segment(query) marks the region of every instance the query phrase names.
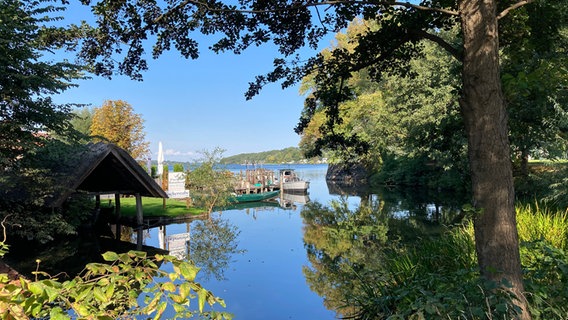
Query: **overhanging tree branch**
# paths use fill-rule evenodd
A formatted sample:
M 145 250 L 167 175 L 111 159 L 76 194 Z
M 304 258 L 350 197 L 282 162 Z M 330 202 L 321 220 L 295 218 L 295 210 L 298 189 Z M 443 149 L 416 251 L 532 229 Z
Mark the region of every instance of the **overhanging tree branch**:
M 306 3 L 294 3 L 289 6 L 279 7 L 273 9 L 251 10 L 240 9 L 225 7 L 213 7 L 209 5 L 209 3 L 197 0 L 185 0 L 177 5 L 169 11 L 163 14 L 154 20 L 154 22 L 158 22 L 171 12 L 173 12 L 182 8 L 191 3 L 196 6 L 204 8 L 208 11 L 213 12 L 230 12 L 251 14 L 284 12 L 303 8 L 315 7 L 328 5 L 349 4 L 368 5 L 397 6 L 416 9 L 424 11 L 437 12 L 455 16 L 459 15 L 459 11 L 450 10 L 442 8 L 436 8 L 418 5 L 409 2 L 377 1 L 364 1 L 342 0 L 335 0 Z
M 527 4 L 534 2 L 534 0 L 522 0 L 511 6 L 502 11 L 497 17 L 497 19 L 500 19 L 504 17 L 511 11 Z
M 437 44 L 447 51 L 449 53 L 455 58 L 460 61 L 461 61 L 462 57 L 462 55 L 460 51 L 440 37 L 422 30 L 413 30 L 410 32 L 424 39 L 430 40 L 431 41 Z

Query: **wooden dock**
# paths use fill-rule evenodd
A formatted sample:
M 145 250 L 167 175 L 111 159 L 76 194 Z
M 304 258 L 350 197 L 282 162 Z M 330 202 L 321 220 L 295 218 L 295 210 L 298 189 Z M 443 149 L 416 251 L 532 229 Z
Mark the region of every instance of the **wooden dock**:
M 236 175 L 237 179 L 235 186 L 235 192 L 241 194 L 245 194 L 266 192 L 270 191 L 279 190 L 279 186 L 275 182 L 275 175 L 274 171 L 261 168 L 256 168 L 254 169 L 247 169 L 243 171 Z

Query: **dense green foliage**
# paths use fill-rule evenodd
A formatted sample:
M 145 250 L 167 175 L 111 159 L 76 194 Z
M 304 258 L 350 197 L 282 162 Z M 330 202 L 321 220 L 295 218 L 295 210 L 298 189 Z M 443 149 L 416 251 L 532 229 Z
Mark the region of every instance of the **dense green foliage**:
M 131 251 L 126 253 L 105 252 L 103 257 L 107 263 L 89 263 L 82 273 L 69 280 L 62 280 L 40 271 L 35 272 L 36 279 L 32 280 L 22 278 L 18 281 L 9 281 L 7 274 L 0 274 L 0 315 L 2 319 L 33 319 L 47 318 L 58 320 L 82 318 L 114 319 L 138 316 L 151 316 L 155 319 L 161 319 L 168 307 L 176 314 L 175 318 L 188 318 L 198 315 L 213 319 L 232 319 L 231 315 L 224 312 L 204 311 L 204 307 L 219 304 L 224 307 L 223 300 L 215 296 L 194 280 L 199 269 L 189 262 L 179 260 L 172 256 L 158 254 L 149 258 L 145 252 Z M 161 271 L 160 265 L 172 264 L 173 272 Z M 190 307 L 192 301 L 197 304 L 197 311 L 192 311 Z M 4 242 L 0 242 L 1 249 Z M 0 252 L 1 259 L 4 252 Z
M 74 169 L 78 162 L 78 158 L 85 149 L 84 145 L 69 143 L 53 139 L 44 140 L 43 147 L 28 151 L 28 156 L 19 160 L 18 166 L 5 171 L 0 177 L 0 219 L 10 215 L 8 231 L 11 236 L 32 239 L 42 242 L 47 242 L 61 235 L 75 234 L 78 226 L 90 217 L 94 204 L 90 201 L 81 197 L 73 198 L 64 208 L 50 208 L 53 199 L 66 190 L 69 171 Z
M 367 146 L 364 153 L 358 154 L 356 148 L 341 148 L 328 144 L 327 114 L 324 108 L 317 108 L 312 112 L 307 105 L 304 113 L 311 113 L 311 119 L 304 128 L 300 145 L 305 154 L 316 154 L 320 150 L 330 150 L 330 161 L 342 163 L 363 163 L 372 172 L 377 172 L 372 181 L 376 184 L 423 186 L 434 188 L 467 188 L 469 179 L 466 153 L 467 143 L 458 104 L 458 93 L 460 89 L 458 63 L 447 53 L 440 51 L 431 42 L 421 41 L 422 54 L 411 59 L 407 70 L 411 77 L 402 77 L 398 75 L 384 75 L 379 83 L 372 83 L 367 69 L 352 73 L 344 85 L 355 93 L 351 99 L 338 105 L 342 122 L 334 127 L 333 135 L 346 135 L 341 139 L 348 140 L 355 135 L 360 144 Z M 568 145 L 563 133 L 568 123 L 566 107 L 568 73 L 560 66 L 565 63 L 567 37 L 557 31 L 558 25 L 554 25 L 555 32 L 546 33 L 550 40 L 544 48 L 536 45 L 543 40 L 533 35 L 524 40 L 523 34 L 535 27 L 525 29 L 513 36 L 519 39 L 518 43 L 506 43 L 505 67 L 503 79 L 510 106 L 512 152 L 512 159 L 523 166 L 522 173 L 526 175 L 528 156 L 545 158 L 563 156 Z M 362 34 L 376 30 L 377 26 L 371 21 L 363 21 L 355 19 L 344 32 L 336 35 L 336 43 L 322 52 L 323 58 L 331 58 L 334 51 L 341 50 L 353 51 L 353 41 Z M 318 87 L 314 79 L 317 75 L 317 70 L 303 79 L 302 92 L 311 97 Z M 542 23 L 526 18 L 537 8 L 531 7 L 516 14 L 526 20 L 525 24 Z M 438 34 L 449 42 L 459 41 L 454 32 L 442 32 Z M 535 60 L 529 65 L 527 54 Z M 553 18 L 546 23 L 557 23 Z M 559 10 L 555 15 L 562 15 Z
M 377 84 L 372 85 L 366 69 L 355 73 L 346 85 L 350 85 L 357 93 L 354 99 L 340 104 L 340 115 L 343 121 L 335 127 L 334 135 L 344 134 L 346 139 L 354 134 L 361 144 L 369 146 L 363 154 L 352 148 L 330 150 L 331 161 L 341 163 L 359 163 L 367 167 L 370 172 L 379 173 L 371 180 L 376 184 L 416 186 L 425 186 L 433 188 L 463 188 L 468 185 L 468 170 L 466 162 L 466 141 L 457 103 L 457 89 L 459 85 L 456 63 L 449 54 L 436 50 L 433 44 L 422 41 L 424 54 L 412 60 L 409 65 L 409 70 L 414 76 L 410 78 L 395 76 L 386 76 Z M 328 149 L 320 142 L 327 139 L 325 125 L 326 111 L 322 108 L 316 110 L 305 130 L 300 144 L 307 154 L 317 153 L 320 148 Z M 352 40 L 368 29 L 373 30 L 373 23 L 355 20 L 344 33 L 336 35 L 337 43 L 331 50 L 348 49 L 352 46 Z M 316 90 L 315 85 L 312 80 L 315 75 L 304 78 L 303 89 L 307 93 Z M 452 38 L 451 33 L 445 33 L 445 37 Z
M 190 191 L 190 195 L 194 205 L 198 207 L 203 208 L 210 214 L 215 207 L 223 207 L 228 203 L 228 199 L 234 188 L 235 179 L 232 173 L 228 170 L 220 168 L 219 162 L 224 150 L 217 148 L 210 152 L 208 151 L 202 151 L 203 156 L 198 167 L 192 169 L 187 171 L 186 180 L 186 186 Z
M 0 164 L 3 168 L 17 166 L 17 160 L 26 156 L 42 143 L 46 134 L 68 134 L 72 132 L 70 122 L 72 118 L 71 109 L 73 104 L 56 104 L 52 99 L 51 95 L 60 93 L 73 86 L 71 81 L 83 78 L 82 67 L 65 61 L 53 62 L 50 53 L 63 48 L 78 35 L 78 30 L 48 26 L 58 19 L 53 15 L 60 12 L 64 9 L 48 2 L 24 2 L 16 0 L 1 0 L 0 5 Z
M 518 311 L 513 302 L 510 292 L 498 289 L 497 284 L 479 279 L 474 241 L 473 226 L 466 218 L 465 223 L 441 228 L 438 234 L 425 233 L 421 222 L 410 217 L 400 218 L 396 213 L 405 210 L 386 198 L 376 203 L 363 202 L 356 210 L 348 210 L 346 202 L 333 202 L 329 208 L 317 203 L 308 204 L 302 211 L 306 226 L 304 238 L 312 267 L 303 269 L 307 280 L 313 290 L 323 297 L 326 306 L 337 311 L 338 315 L 358 319 L 511 319 Z M 558 212 L 536 206 L 519 205 L 517 209 L 523 266 L 531 313 L 535 319 L 565 319 L 567 315 L 568 264 L 567 243 L 568 218 L 563 210 Z M 506 288 L 509 284 L 501 283 Z
M 511 132 L 510 136 L 513 158 L 521 175 L 528 175 L 528 157 L 550 159 L 567 156 L 568 144 L 566 133 L 568 129 L 568 71 L 565 67 L 568 62 L 568 14 L 565 3 L 561 1 L 542 1 L 537 4 L 515 11 L 502 22 L 501 28 L 506 37 L 503 42 L 502 67 L 502 79 L 508 106 Z M 521 24 L 522 28 L 517 26 L 513 28 L 513 24 Z
M 75 159 L 70 156 L 83 148 L 74 142 L 82 136 L 71 125 L 73 104 L 58 105 L 53 101 L 52 96 L 73 87 L 72 80 L 85 78 L 82 74 L 83 68 L 65 60 L 56 62 L 54 53 L 69 48 L 82 33 L 82 29 L 77 27 L 55 27 L 58 17 L 64 9 L 55 2 L 47 1 L 22 1 L 2 0 L 0 6 L 0 164 L 2 171 L 0 178 L 0 218 L 11 215 L 9 232 L 15 236 L 29 237 L 41 241 L 48 241 L 61 234 L 74 233 L 86 213 L 81 202 L 71 203 L 68 213 L 57 210 L 46 209 L 52 196 L 61 192 L 61 171 Z
M 228 157 L 225 157 L 220 160 L 220 163 L 225 164 L 248 164 L 252 165 L 257 164 L 268 164 L 291 163 L 315 163 L 323 159 L 320 157 L 307 159 L 299 148 L 295 147 L 290 147 L 284 149 L 259 152 L 255 153 L 250 153 L 240 154 Z
M 73 110 L 74 117 L 71 119 L 70 123 L 74 129 L 81 133 L 83 137 L 81 141 L 86 142 L 91 141 L 90 136 L 91 133 L 90 130 L 94 113 L 94 110 L 88 107 L 84 107 Z

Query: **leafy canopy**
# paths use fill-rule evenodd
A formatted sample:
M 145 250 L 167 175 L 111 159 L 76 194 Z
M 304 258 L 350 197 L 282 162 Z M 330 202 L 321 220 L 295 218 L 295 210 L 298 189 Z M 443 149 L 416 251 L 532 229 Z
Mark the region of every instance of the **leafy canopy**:
M 45 133 L 62 134 L 72 132 L 69 122 L 72 118 L 71 109 L 75 104 L 56 104 L 50 96 L 60 93 L 73 86 L 72 80 L 84 78 L 82 67 L 64 60 L 56 62 L 50 60 L 50 53 L 62 49 L 80 35 L 80 28 L 66 28 L 53 26 L 53 22 L 59 19 L 55 15 L 65 9 L 48 3 L 49 1 L 35 2 L 24 2 L 16 0 L 1 0 L 0 6 L 0 166 L 14 165 L 16 161 L 40 144 L 45 137 Z
M 148 150 L 149 142 L 145 142 L 145 135 L 142 116 L 135 113 L 133 107 L 125 101 L 119 100 L 113 101 L 107 99 L 100 108 L 95 108 L 90 129 L 91 136 L 94 136 L 94 140 L 106 140 L 117 145 L 125 150 L 135 159 L 141 159 L 148 154 Z

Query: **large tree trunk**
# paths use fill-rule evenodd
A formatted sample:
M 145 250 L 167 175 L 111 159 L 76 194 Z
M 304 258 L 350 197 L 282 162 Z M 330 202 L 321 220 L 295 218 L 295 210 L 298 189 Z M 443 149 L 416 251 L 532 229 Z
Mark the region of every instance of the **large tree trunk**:
M 499 47 L 495 0 L 462 0 L 459 5 L 461 16 L 464 41 L 463 80 L 463 94 L 460 104 L 468 138 L 469 158 L 472 177 L 473 205 L 478 211 L 474 222 L 476 250 L 482 277 L 499 282 L 505 277 L 513 286 L 512 290 L 520 298 L 517 302 L 523 310 L 522 319 L 531 319 L 523 293 L 523 287 L 514 204 L 514 188 L 508 136 L 507 115 L 504 103 L 499 73 Z

